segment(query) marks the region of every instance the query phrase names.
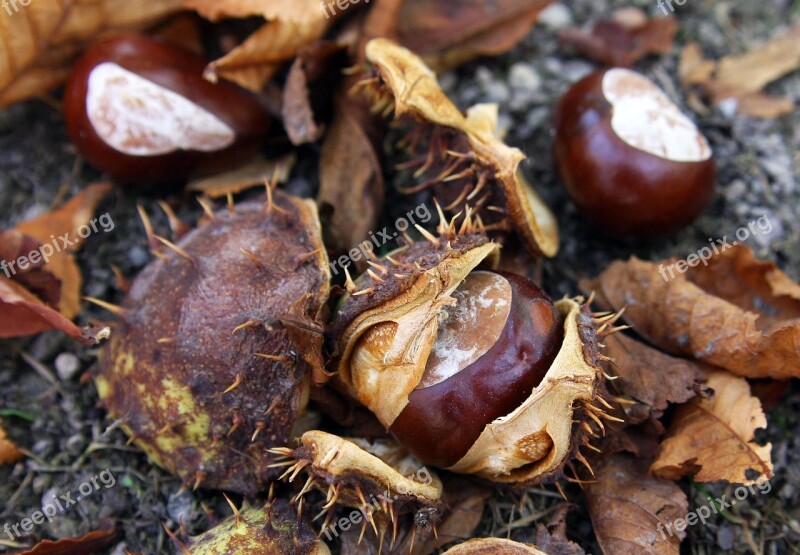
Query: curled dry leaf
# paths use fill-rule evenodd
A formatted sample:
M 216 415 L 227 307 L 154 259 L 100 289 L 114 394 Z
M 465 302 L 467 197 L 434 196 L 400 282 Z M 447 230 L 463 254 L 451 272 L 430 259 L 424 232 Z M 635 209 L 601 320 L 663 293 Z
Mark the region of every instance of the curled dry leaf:
M 232 170 L 193 181 L 187 185 L 186 190 L 203 194 L 213 199 L 227 196 L 229 194 L 236 194 L 257 186 L 263 187 L 265 182 L 274 183 L 286 183 L 296 160 L 294 152 L 276 159 L 258 159 Z
M 64 81 L 69 73 L 71 61 L 78 55 L 82 48 L 101 34 L 146 26 L 178 10 L 181 4 L 180 0 L 142 0 L 135 2 L 124 0 L 75 0 L 68 2 L 61 0 L 38 0 L 22 7 L 21 2 L 13 16 L 0 18 L 0 40 L 5 46 L 0 52 L 0 107 L 46 92 Z
M 0 465 L 15 462 L 21 459 L 24 455 L 16 446 L 12 441 L 8 439 L 5 431 L 0 425 Z
M 749 116 L 764 118 L 773 118 L 790 112 L 795 108 L 792 100 L 772 97 L 762 92 L 767 85 L 783 76 L 800 68 L 800 23 L 796 25 L 759 47 L 739 56 L 728 56 L 719 61 L 705 59 L 698 43 L 690 43 L 682 51 L 679 68 L 681 81 L 685 88 L 699 87 L 715 105 L 727 100 L 735 100 L 739 114 Z
M 74 339 L 81 339 L 81 329 L 66 318 L 55 309 L 47 305 L 21 285 L 3 276 L 0 276 L 0 313 L 3 317 L 0 321 L 0 338 L 20 337 L 54 329 L 58 329 Z
M 598 303 L 614 310 L 626 307 L 625 320 L 653 345 L 672 353 L 692 357 L 745 377 L 786 379 L 800 375 L 800 288 L 773 264 L 755 259 L 751 250 L 742 244 L 734 247 L 720 247 L 718 255 L 712 256 L 711 247 L 703 247 L 708 251 L 707 266 L 700 265 L 698 255 L 691 255 L 688 260 L 696 265 L 690 268 L 686 261 L 666 260 L 657 263 L 642 261 L 634 257 L 627 262 L 615 261 L 597 278 L 582 282 L 582 289 L 596 291 Z M 685 274 L 675 269 L 685 268 Z
M 318 0 L 272 0 L 268 2 L 249 0 L 183 0 L 184 6 L 194 9 L 204 17 L 212 21 L 230 17 L 241 18 L 259 16 L 265 18 L 266 22 L 242 43 L 222 57 L 210 63 L 207 69 L 207 77 L 213 80 L 225 78 L 255 92 L 260 91 L 265 83 L 287 62 L 294 58 L 300 49 L 321 39 L 335 18 L 328 16 L 320 7 Z
M 680 542 L 685 536 L 685 532 L 678 532 L 674 534 L 660 533 L 659 529 L 679 518 L 685 517 L 688 510 L 688 500 L 683 491 L 675 483 L 647 476 L 647 462 L 625 455 L 615 455 L 597 470 L 595 480 L 585 485 L 584 493 L 596 536 L 602 550 L 606 555 L 637 555 L 644 553 L 663 555 L 678 555 Z
M 30 549 L 20 553 L 17 555 L 91 555 L 99 552 L 105 548 L 113 544 L 117 536 L 117 530 L 109 521 L 108 526 L 101 529 L 92 531 L 79 537 L 73 538 L 64 538 L 56 540 L 43 540 Z
M 502 54 L 510 49 L 525 37 L 536 22 L 541 11 L 554 0 L 451 0 L 444 2 L 433 0 L 398 0 L 377 2 L 370 12 L 364 32 L 372 37 L 382 36 L 392 39 L 423 57 L 427 63 L 438 70 L 458 65 L 481 56 Z M 377 34 L 373 31 L 376 27 L 381 31 Z
M 695 474 L 694 480 L 701 482 L 724 480 L 732 483 L 753 484 L 773 477 L 773 470 L 770 454 L 772 445 L 759 446 L 754 441 L 755 429 L 766 428 L 767 423 L 759 400 L 750 394 L 750 388 L 746 380 L 723 371 L 711 370 L 708 374 L 708 385 L 715 393 L 710 399 L 697 399 L 678 408 L 656 460 L 649 469 L 653 474 L 663 478 L 675 480 L 689 474 Z
M 584 550 L 577 544 L 569 540 L 566 535 L 566 520 L 567 514 L 571 506 L 569 503 L 563 503 L 553 511 L 546 524 L 539 522 L 536 527 L 536 533 L 535 546 L 548 555 L 585 555 Z
M 572 28 L 559 32 L 559 39 L 561 43 L 586 57 L 608 66 L 632 67 L 635 62 L 651 54 L 667 54 L 671 48 L 679 25 L 674 17 L 666 17 L 649 19 L 645 13 L 637 8 L 625 8 L 615 12 L 610 19 L 598 21 L 587 30 Z
M 432 188 L 447 211 L 474 210 L 487 230 L 502 237 L 513 232 L 519 235 L 528 250 L 537 255 L 553 256 L 558 251 L 558 232 L 555 217 L 522 176 L 518 166 L 526 158 L 520 150 L 506 145 L 497 136 L 497 107 L 493 105 L 477 105 L 464 116 L 442 91 L 433 72 L 411 51 L 387 39 L 374 39 L 366 45 L 366 55 L 376 74 L 361 82 L 361 88 L 376 110 L 388 113 L 393 109 L 397 123 L 410 125 L 410 131 L 401 142 L 412 159 L 404 166 L 415 170 L 414 177 L 425 181 L 405 191 L 411 193 Z
M 625 408 L 627 424 L 637 424 L 652 416 L 659 419 L 669 404 L 681 404 L 696 396 L 705 377 L 700 365 L 693 361 L 673 357 L 623 334 L 614 334 L 603 340 L 606 347 L 604 354 L 613 360 L 613 364 L 608 364 L 608 370 L 620 378 L 612 384 L 616 392 L 636 400 L 637 404 Z
M 23 222 L 16 226 L 15 231 L 22 233 L 38 241 L 43 245 L 49 245 L 51 254 L 45 268 L 61 281 L 61 293 L 57 308 L 66 319 L 73 319 L 80 311 L 80 295 L 82 284 L 82 276 L 71 252 L 77 251 L 82 245 L 79 230 L 83 225 L 93 233 L 104 229 L 95 220 L 94 227 L 90 225 L 97 206 L 113 187 L 110 183 L 96 183 L 88 186 L 61 207 L 37 218 Z

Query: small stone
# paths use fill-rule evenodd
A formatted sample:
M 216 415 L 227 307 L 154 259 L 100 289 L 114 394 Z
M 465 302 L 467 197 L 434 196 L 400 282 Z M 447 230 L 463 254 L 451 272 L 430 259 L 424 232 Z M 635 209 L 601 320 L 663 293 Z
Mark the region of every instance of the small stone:
M 129 249 L 127 257 L 129 261 L 132 265 L 136 267 L 140 267 L 145 265 L 149 262 L 150 256 L 146 248 L 138 245 Z
M 86 445 L 86 440 L 83 436 L 79 434 L 75 434 L 66 440 L 65 445 L 66 450 L 72 455 L 78 455 L 82 453 Z
M 189 522 L 191 518 L 192 510 L 195 500 L 191 492 L 185 491 L 177 495 L 170 495 L 167 505 L 167 510 L 170 517 L 174 522 Z
M 55 366 L 58 377 L 62 381 L 69 381 L 77 375 L 81 367 L 80 360 L 74 354 L 65 352 L 58 355 L 55 360 Z
M 33 478 L 32 485 L 32 490 L 36 493 L 40 493 L 45 491 L 51 486 L 52 482 L 52 476 L 48 474 L 40 474 Z
M 538 21 L 546 27 L 552 30 L 557 30 L 566 28 L 572 26 L 572 14 L 570 8 L 561 2 L 552 4 L 540 13 Z
M 499 81 L 494 81 L 486 89 L 486 100 L 490 102 L 501 104 L 508 102 L 510 95 L 509 89 L 507 85 Z
M 542 83 L 541 78 L 534 68 L 529 63 L 519 62 L 511 66 L 509 73 L 509 84 L 513 89 L 531 93 L 539 90 Z
M 40 439 L 35 442 L 32 447 L 32 451 L 38 456 L 43 458 L 47 458 L 53 453 L 54 447 L 54 442 L 49 439 Z
M 735 534 L 731 526 L 722 524 L 717 531 L 717 542 L 719 547 L 723 550 L 730 550 L 734 547 L 735 541 Z

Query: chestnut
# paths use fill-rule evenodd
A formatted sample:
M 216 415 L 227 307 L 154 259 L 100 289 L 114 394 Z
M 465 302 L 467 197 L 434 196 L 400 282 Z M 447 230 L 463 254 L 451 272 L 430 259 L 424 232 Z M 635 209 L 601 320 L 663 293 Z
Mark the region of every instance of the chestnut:
M 64 115 L 69 134 L 81 155 L 98 169 L 125 181 L 141 183 L 158 183 L 183 179 L 189 176 L 220 170 L 237 163 L 257 150 L 270 127 L 271 119 L 254 95 L 229 82 L 212 83 L 202 78 L 206 62 L 198 55 L 149 37 L 127 34 L 102 40 L 91 46 L 75 64 L 64 92 Z
M 390 428 L 392 434 L 424 463 L 444 468 L 451 466 L 463 457 L 489 423 L 512 412 L 524 402 L 546 374 L 562 343 L 563 327 L 556 309 L 545 293 L 528 280 L 513 274 L 476 271 L 469 274 L 453 294 L 455 304 L 445 308 L 439 316 L 438 333 L 421 379 L 415 390 L 409 394 L 407 404 Z
M 711 146 L 692 121 L 651 81 L 642 75 L 627 69 L 613 68 L 594 73 L 575 84 L 560 101 L 555 114 L 555 161 L 562 180 L 571 198 L 588 219 L 603 229 L 618 236 L 635 236 L 648 239 L 666 235 L 690 224 L 702 211 L 712 197 L 716 181 L 716 171 Z

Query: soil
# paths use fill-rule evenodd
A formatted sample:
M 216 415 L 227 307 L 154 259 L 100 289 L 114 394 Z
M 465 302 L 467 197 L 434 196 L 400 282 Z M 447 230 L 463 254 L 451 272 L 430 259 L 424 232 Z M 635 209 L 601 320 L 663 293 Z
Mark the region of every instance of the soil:
M 697 40 L 708 58 L 744 52 L 800 19 L 800 0 L 724 1 L 688 0 L 681 6 L 673 2 L 680 27 L 676 47 L 670 55 L 641 61 L 636 68 L 652 78 L 697 122 L 715 149 L 720 181 L 713 203 L 691 227 L 657 243 L 624 242 L 606 236 L 582 218 L 560 185 L 552 165 L 550 124 L 553 106 L 571 84 L 597 67 L 590 62 L 562 53 L 555 38 L 556 29 L 573 24 L 582 25 L 632 2 L 602 0 L 577 0 L 551 8 L 521 45 L 503 56 L 473 63 L 441 76 L 443 87 L 463 109 L 477 102 L 499 102 L 501 123 L 511 144 L 521 147 L 529 157 L 523 170 L 558 216 L 563 246 L 555 259 L 544 263 L 544 288 L 555 297 L 576 292 L 577 278 L 598 273 L 612 260 L 632 256 L 653 260 L 671 256 L 684 258 L 715 238 L 721 238 L 765 215 L 772 224 L 769 232 L 755 234 L 747 241 L 763 259 L 773 260 L 794 279 L 800 279 L 800 111 L 772 121 L 738 117 L 725 107 L 698 113 L 691 110 L 677 80 L 677 57 L 682 45 Z M 0 412 L 5 430 L 27 455 L 21 462 L 0 467 L 0 525 L 15 524 L 53 498 L 96 478 L 98 486 L 78 503 L 13 542 L 0 532 L 0 552 L 11 552 L 45 538 L 73 537 L 97 528 L 103 517 L 118 521 L 121 535 L 107 553 L 168 553 L 172 551 L 162 523 L 174 531 L 181 520 L 191 534 L 205 531 L 215 518 L 231 514 L 223 498 L 212 491 L 182 491 L 180 481 L 151 464 L 97 405 L 97 394 L 93 384 L 80 378 L 95 362 L 95 353 L 52 331 L 30 338 L 0 342 Z M 769 492 L 751 496 L 723 516 L 714 516 L 706 526 L 691 526 L 681 551 L 687 553 L 799 553 L 800 532 L 800 389 L 795 382 L 768 413 L 769 427 L 759 438 L 771 442 L 775 471 Z M 45 212 L 100 176 L 80 161 L 68 140 L 55 97 L 18 104 L 0 113 L 0 226 L 7 227 Z M 78 257 L 85 280 L 84 294 L 114 302 L 120 299 L 111 266 L 116 264 L 126 276 L 132 277 L 151 259 L 135 208 L 138 203 L 153 217 L 155 226 L 166 234 L 167 224 L 155 201 L 166 196 L 180 204 L 179 215 L 195 222 L 200 207 L 177 191 L 144 192 L 121 187 L 101 206 L 115 221 L 114 230 L 89 237 Z M 535 522 L 546 520 L 549 509 L 561 501 L 553 488 L 537 488 L 528 493 L 532 501 L 520 512 L 512 501 L 498 496 L 487 507 L 480 533 L 531 541 L 535 536 Z M 568 536 L 589 552 L 598 552 L 587 513 L 580 506 L 578 488 L 569 487 L 566 493 L 578 505 L 569 516 Z M 306 147 L 288 189 L 310 195 L 316 186 L 313 168 L 318 149 Z M 772 84 L 767 92 L 797 101 L 800 97 L 800 72 Z M 727 486 L 712 486 L 706 491 L 687 480 L 681 483 L 693 504 L 705 504 L 706 494 L 722 495 Z M 80 323 L 110 319 L 106 312 L 87 304 Z M 655 0 L 633 2 L 654 16 L 661 12 Z

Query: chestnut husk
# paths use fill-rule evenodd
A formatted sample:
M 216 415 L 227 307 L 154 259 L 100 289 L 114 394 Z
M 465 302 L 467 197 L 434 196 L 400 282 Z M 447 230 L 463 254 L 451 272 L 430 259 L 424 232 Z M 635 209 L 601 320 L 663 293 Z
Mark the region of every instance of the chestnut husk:
M 94 377 L 101 403 L 152 461 L 182 478 L 187 485 L 224 489 L 248 495 L 259 493 L 279 471 L 270 466 L 269 447 L 286 444 L 307 403 L 312 373 L 322 374 L 323 323 L 327 318 L 325 305 L 329 294 L 329 270 L 314 203 L 271 190 L 267 202 L 247 202 L 209 215 L 208 221 L 175 243 L 162 240 L 168 246 L 138 275 L 118 312 L 119 318 L 102 352 Z

